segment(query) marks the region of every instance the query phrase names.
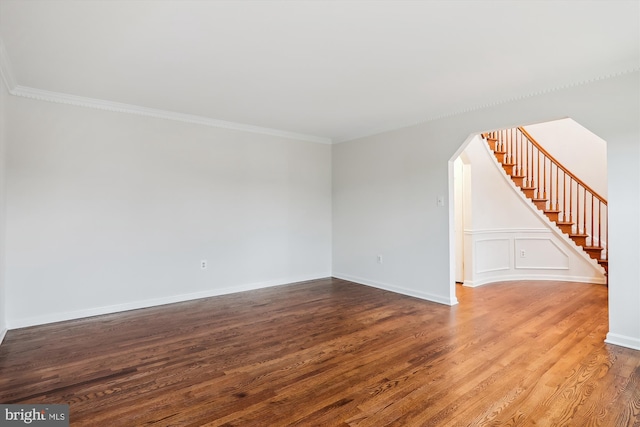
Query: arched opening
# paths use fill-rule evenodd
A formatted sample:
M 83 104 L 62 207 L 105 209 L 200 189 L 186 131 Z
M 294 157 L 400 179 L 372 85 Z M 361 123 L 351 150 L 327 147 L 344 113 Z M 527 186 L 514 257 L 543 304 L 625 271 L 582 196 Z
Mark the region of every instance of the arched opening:
M 550 280 L 605 284 L 608 259 L 607 224 L 607 167 L 606 142 L 570 118 L 566 118 L 501 131 L 505 140 L 497 143 L 510 144 L 507 148 L 494 146 L 497 142 L 471 134 L 449 161 L 450 212 L 450 230 L 452 293 L 455 297 L 456 283 L 472 287 L 503 281 L 520 280 Z M 516 130 L 521 129 L 527 136 L 543 147 L 527 146 Z M 473 180 L 469 173 L 473 167 Z

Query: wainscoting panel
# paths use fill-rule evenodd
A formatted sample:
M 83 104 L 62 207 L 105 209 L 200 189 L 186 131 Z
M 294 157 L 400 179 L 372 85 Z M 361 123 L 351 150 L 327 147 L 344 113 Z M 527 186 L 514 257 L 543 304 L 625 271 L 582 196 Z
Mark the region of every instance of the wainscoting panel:
M 483 238 L 475 241 L 476 257 L 476 273 L 485 273 L 504 270 L 509 270 L 511 266 L 510 256 L 511 252 L 510 247 L 512 246 L 510 238 Z
M 517 237 L 514 239 L 515 245 L 515 251 L 514 258 L 515 262 L 514 269 L 520 269 L 557 270 L 569 270 L 569 255 L 557 244 L 551 238 L 545 237 Z
M 524 228 L 522 229 L 501 229 L 465 230 L 464 243 L 464 286 L 474 287 L 495 282 L 518 280 L 560 280 L 590 283 L 606 283 L 596 264 L 592 263 L 578 252 L 577 247 L 572 242 L 561 239 L 548 229 L 538 228 Z

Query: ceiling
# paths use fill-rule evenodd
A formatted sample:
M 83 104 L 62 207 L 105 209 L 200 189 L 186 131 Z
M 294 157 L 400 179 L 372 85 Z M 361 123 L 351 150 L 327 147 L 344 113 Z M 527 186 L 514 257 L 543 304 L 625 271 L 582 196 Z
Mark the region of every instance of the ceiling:
M 5 74 L 11 73 L 14 86 L 44 90 L 324 138 L 336 142 L 397 128 L 543 91 L 637 69 L 640 65 L 640 1 L 485 1 L 481 0 L 415 1 L 134 1 L 0 0 L 0 38 L 4 44 Z

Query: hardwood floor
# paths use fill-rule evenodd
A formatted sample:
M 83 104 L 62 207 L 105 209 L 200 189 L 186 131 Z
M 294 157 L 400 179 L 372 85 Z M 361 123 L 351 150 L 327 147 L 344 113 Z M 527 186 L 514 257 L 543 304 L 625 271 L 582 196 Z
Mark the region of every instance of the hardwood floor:
M 69 403 L 72 426 L 137 426 L 141 425 L 180 426 L 494 426 L 636 426 L 640 425 L 640 352 L 603 343 L 607 329 L 607 290 L 605 286 L 555 282 L 509 282 L 472 289 L 458 286 L 459 306 L 449 307 L 335 279 L 327 279 L 19 330 L 9 331 L 0 349 L 0 403 Z

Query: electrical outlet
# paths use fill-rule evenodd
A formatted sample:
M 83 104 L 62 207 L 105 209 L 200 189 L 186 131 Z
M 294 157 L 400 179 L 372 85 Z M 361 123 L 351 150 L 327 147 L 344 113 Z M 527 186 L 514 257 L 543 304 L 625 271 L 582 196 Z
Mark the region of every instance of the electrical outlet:
M 378 264 L 382 264 L 383 262 L 383 260 L 382 255 L 377 255 L 377 262 Z
M 200 268 L 203 270 L 207 269 L 207 260 L 201 260 L 200 263 Z
M 521 258 L 525 258 L 526 257 L 526 253 L 524 249 L 521 249 L 520 252 L 520 256 Z

